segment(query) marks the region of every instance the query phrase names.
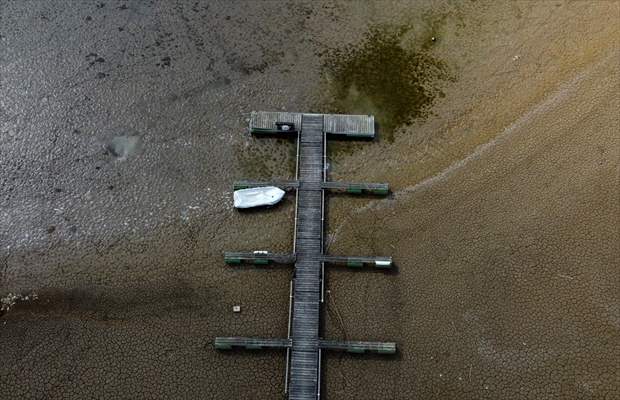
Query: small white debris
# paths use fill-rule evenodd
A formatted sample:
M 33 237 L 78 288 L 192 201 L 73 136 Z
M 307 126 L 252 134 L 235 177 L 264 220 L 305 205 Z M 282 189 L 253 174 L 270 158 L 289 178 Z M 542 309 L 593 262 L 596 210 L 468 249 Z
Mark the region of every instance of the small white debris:
M 240 313 L 241 311 L 241 306 L 239 305 L 234 305 L 233 308 L 233 312 L 236 313 Z
M 33 300 L 33 301 L 38 299 L 38 295 L 34 292 L 29 295 L 25 295 L 9 293 L 5 296 L 0 299 L 0 312 L 8 312 L 17 302 L 22 301 L 28 301 Z
M 188 210 L 182 210 L 180 216 L 181 220 L 185 222 L 189 221 L 190 217 L 189 216 Z
M 518 55 L 514 55 L 516 56 L 513 56 L 512 60 L 515 61 L 519 60 L 520 58 L 520 56 Z
M 15 305 L 17 301 L 21 299 L 21 295 L 16 295 L 10 292 L 7 296 L 0 298 L 0 311 L 6 311 L 10 310 L 11 307 Z

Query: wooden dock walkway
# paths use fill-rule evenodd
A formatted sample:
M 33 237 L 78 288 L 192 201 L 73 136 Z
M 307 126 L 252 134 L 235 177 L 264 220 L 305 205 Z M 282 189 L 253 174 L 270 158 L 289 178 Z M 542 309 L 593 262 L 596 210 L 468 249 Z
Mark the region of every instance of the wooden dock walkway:
M 322 350 L 341 350 L 353 353 L 374 352 L 381 354 L 392 354 L 396 352 L 396 344 L 392 342 L 372 342 L 324 340 L 320 335 L 320 313 L 324 295 L 324 264 L 341 264 L 357 268 L 368 264 L 380 268 L 389 268 L 393 265 L 391 257 L 353 257 L 328 255 L 324 254 L 324 228 L 325 190 L 338 191 L 355 194 L 387 195 L 389 190 L 388 184 L 337 182 L 327 182 L 326 162 L 326 141 L 328 136 L 370 138 L 374 137 L 374 118 L 370 116 L 253 112 L 250 124 L 250 132 L 254 134 L 274 134 L 295 135 L 298 140 L 296 181 L 235 181 L 234 190 L 262 186 L 274 186 L 296 191 L 296 207 L 294 249 L 292 254 L 276 254 L 265 252 L 226 252 L 225 259 L 228 264 L 240 264 L 244 262 L 258 265 L 294 263 L 294 275 L 291 292 L 291 305 L 289 311 L 289 330 L 287 339 L 274 339 L 231 337 L 217 337 L 214 346 L 222 351 L 237 348 L 253 349 L 276 348 L 285 349 L 287 354 L 285 385 L 289 400 L 302 400 L 317 399 L 321 398 L 321 364 Z
M 299 189 L 298 193 L 295 253 L 298 257 L 295 266 L 292 327 L 291 335 L 292 341 L 290 368 L 289 400 L 316 399 L 318 395 L 320 370 L 319 357 L 319 330 L 322 270 L 321 256 L 323 252 L 322 230 L 323 210 L 323 193 L 321 189 L 315 190 Z M 304 115 L 302 120 L 299 161 L 299 182 L 322 182 L 324 177 L 323 158 L 324 137 L 322 116 Z

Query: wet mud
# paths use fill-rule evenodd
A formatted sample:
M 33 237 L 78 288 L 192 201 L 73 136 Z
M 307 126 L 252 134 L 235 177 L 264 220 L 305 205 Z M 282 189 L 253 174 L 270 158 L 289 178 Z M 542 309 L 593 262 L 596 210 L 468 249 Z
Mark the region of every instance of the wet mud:
M 429 43 L 419 44 L 412 40 L 410 34 L 412 27 L 405 25 L 397 26 L 388 25 L 384 26 L 371 26 L 365 38 L 355 46 L 332 49 L 325 53 L 324 69 L 329 86 L 329 94 L 332 98 L 325 107 L 334 112 L 348 114 L 363 114 L 374 115 L 381 130 L 381 138 L 388 141 L 393 141 L 394 132 L 397 128 L 425 115 L 429 112 L 435 97 L 444 95 L 441 89 L 443 81 L 455 79 L 446 63 L 433 56 L 427 49 L 436 39 L 432 36 L 425 40 Z

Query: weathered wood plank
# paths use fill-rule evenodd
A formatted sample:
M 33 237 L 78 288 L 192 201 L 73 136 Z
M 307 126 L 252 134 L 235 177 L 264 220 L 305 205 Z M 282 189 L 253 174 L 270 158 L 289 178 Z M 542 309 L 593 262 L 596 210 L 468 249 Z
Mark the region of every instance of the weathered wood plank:
M 277 348 L 287 348 L 291 346 L 291 340 L 289 339 L 254 338 L 246 337 L 216 337 L 214 344 L 215 348 L 219 350 L 230 350 L 234 348 L 242 348 L 254 350 L 254 349 Z
M 378 342 L 356 341 L 321 340 L 319 346 L 324 349 L 345 351 L 355 353 L 373 352 L 383 354 L 395 354 L 397 349 L 395 342 Z

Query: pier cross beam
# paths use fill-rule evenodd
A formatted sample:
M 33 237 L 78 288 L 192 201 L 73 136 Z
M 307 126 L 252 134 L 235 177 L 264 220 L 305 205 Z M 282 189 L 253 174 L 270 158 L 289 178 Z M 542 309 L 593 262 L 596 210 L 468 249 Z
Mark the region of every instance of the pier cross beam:
M 354 353 L 373 352 L 381 354 L 392 354 L 396 352 L 396 344 L 392 342 L 333 341 L 320 338 L 320 311 L 324 296 L 324 263 L 331 263 L 359 267 L 370 264 L 383 269 L 392 265 L 391 257 L 350 257 L 326 255 L 324 251 L 324 231 L 325 190 L 340 191 L 355 194 L 364 193 L 386 195 L 389 189 L 387 184 L 336 182 L 327 182 L 326 144 L 328 136 L 348 138 L 375 138 L 374 116 L 271 112 L 252 112 L 249 129 L 253 135 L 287 135 L 297 139 L 297 156 L 296 177 L 295 181 L 239 181 L 234 184 L 234 189 L 272 185 L 296 192 L 295 231 L 292 254 L 276 254 L 261 252 L 231 252 L 224 254 L 227 264 L 239 264 L 243 262 L 260 265 L 272 263 L 294 263 L 294 276 L 291 286 L 288 338 L 284 339 L 271 339 L 232 337 L 218 337 L 215 341 L 216 348 L 223 350 L 238 348 L 254 349 L 273 348 L 285 349 L 287 353 L 285 387 L 289 400 L 305 400 L 321 398 L 321 362 L 322 350 L 340 350 Z

